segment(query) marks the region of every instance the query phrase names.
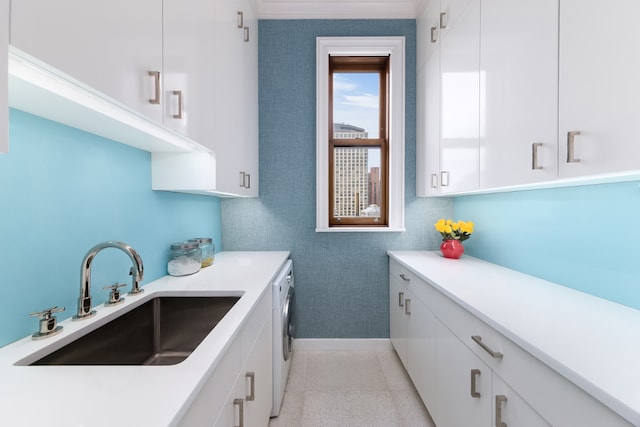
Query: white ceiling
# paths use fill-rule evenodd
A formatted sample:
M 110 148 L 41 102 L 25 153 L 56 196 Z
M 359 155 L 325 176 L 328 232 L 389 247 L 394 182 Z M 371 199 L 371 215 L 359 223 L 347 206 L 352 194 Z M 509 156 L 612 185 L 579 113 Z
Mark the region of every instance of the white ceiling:
M 417 15 L 427 0 L 251 0 L 255 11 L 259 19 L 415 19 Z

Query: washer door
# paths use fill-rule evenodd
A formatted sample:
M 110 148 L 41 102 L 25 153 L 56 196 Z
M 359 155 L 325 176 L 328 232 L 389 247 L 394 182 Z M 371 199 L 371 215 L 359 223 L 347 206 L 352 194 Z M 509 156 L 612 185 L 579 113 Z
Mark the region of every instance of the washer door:
M 295 292 L 294 287 L 290 287 L 288 291 L 287 296 L 283 305 L 282 316 L 283 357 L 286 362 L 291 356 L 293 343 L 294 327 L 292 320 L 292 315 L 295 297 Z

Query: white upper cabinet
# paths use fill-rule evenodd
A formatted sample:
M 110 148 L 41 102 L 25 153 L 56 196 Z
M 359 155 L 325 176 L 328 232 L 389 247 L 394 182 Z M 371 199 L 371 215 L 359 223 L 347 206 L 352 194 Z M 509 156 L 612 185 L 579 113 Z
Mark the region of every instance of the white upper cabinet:
M 440 193 L 440 56 L 440 1 L 434 1 L 429 3 L 419 18 L 417 27 L 418 47 L 418 65 L 416 87 L 417 91 L 416 98 L 417 137 L 416 152 L 416 196 L 432 196 Z
M 552 180 L 557 177 L 557 120 L 558 20 L 558 0 L 482 0 L 480 48 L 480 183 L 482 188 L 489 188 Z
M 126 0 L 116 0 L 105 2 L 90 2 L 82 0 L 61 0 L 54 2 L 44 0 L 14 1 L 11 8 L 11 44 L 18 48 L 111 97 L 128 107 L 159 123 L 163 122 L 161 105 L 149 102 L 160 95 L 160 80 L 156 86 L 156 78 L 148 73 L 162 71 L 162 3 L 156 0 L 140 0 L 133 2 Z
M 215 2 L 216 11 L 215 32 L 215 55 L 218 66 L 212 69 L 212 77 L 216 83 L 216 94 L 212 102 L 213 108 L 211 112 L 216 129 L 216 137 L 208 147 L 215 151 L 217 157 L 226 160 L 217 164 L 216 183 L 218 190 L 245 196 L 258 196 L 258 34 L 257 21 L 248 0 L 220 0 Z
M 8 55 L 9 33 L 9 22 L 10 24 L 9 9 L 10 4 L 9 0 L 0 0 L 0 28 L 2 28 L 0 31 L 0 154 L 8 152 L 8 144 L 9 140 L 8 129 Z
M 559 151 L 560 177 L 568 177 L 640 169 L 640 129 L 636 126 L 640 120 L 640 61 L 637 56 L 640 46 L 640 3 L 636 0 L 561 0 L 560 5 L 560 42 Z
M 163 5 L 163 73 L 164 125 L 205 146 L 212 146 L 212 140 L 216 137 L 212 114 L 213 99 L 216 95 L 216 85 L 212 71 L 218 66 L 213 49 L 215 37 L 215 2 L 202 0 L 164 0 Z
M 441 5 L 440 34 L 441 101 L 440 118 L 440 185 L 442 193 L 447 193 L 479 189 L 479 88 L 480 83 L 479 56 L 480 32 L 480 0 L 444 0 Z

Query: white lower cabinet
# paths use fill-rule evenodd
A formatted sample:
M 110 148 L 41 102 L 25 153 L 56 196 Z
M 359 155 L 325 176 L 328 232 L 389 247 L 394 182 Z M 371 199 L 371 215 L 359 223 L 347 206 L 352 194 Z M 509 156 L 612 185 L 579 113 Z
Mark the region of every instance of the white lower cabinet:
M 432 417 L 439 427 L 456 426 L 472 427 L 477 426 L 487 426 L 492 415 L 491 406 L 491 370 L 473 353 L 444 325 L 438 320 L 436 327 L 437 344 L 436 349 L 436 376 L 435 381 L 438 391 L 436 400 L 430 404 L 426 402 L 431 412 Z
M 419 294 L 421 283 L 413 274 L 393 268 L 390 271 L 390 326 L 392 343 L 411 378 L 419 394 L 424 401 L 434 401 L 437 392 L 435 380 L 435 358 L 436 318 L 423 301 L 426 297 Z
M 241 371 L 214 425 L 222 427 L 231 427 L 235 426 L 248 427 L 257 427 L 267 425 L 270 416 L 272 400 L 272 375 L 271 371 L 272 353 L 271 349 L 272 342 L 270 330 L 272 324 L 269 316 L 269 321 L 264 324 L 263 329 L 247 361 Z
M 590 426 L 625 427 L 632 426 L 627 421 L 587 393 L 438 290 L 439 283 L 432 284 L 392 258 L 389 265 L 390 279 L 390 338 L 417 390 L 438 427 L 472 427 L 476 426 L 521 427 L 553 426 L 558 427 Z
M 408 317 L 405 312 L 405 299 L 407 290 L 395 277 L 391 276 L 390 279 L 390 335 L 392 344 L 404 366 L 408 369 L 407 362 L 407 350 L 408 322 Z
M 210 426 L 231 427 L 235 426 L 250 427 L 262 427 L 268 424 L 272 405 L 272 326 L 271 295 L 269 288 L 226 352 L 179 424 L 182 427 L 199 427 Z

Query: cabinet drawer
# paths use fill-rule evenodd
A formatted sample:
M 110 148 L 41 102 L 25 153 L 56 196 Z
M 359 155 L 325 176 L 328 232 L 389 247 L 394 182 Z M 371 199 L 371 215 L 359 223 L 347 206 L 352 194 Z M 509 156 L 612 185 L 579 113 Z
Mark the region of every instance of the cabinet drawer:
M 409 289 L 414 285 L 419 282 L 425 283 L 424 281 L 405 267 L 395 261 L 391 260 L 389 264 L 389 271 L 390 277 L 394 278 Z

